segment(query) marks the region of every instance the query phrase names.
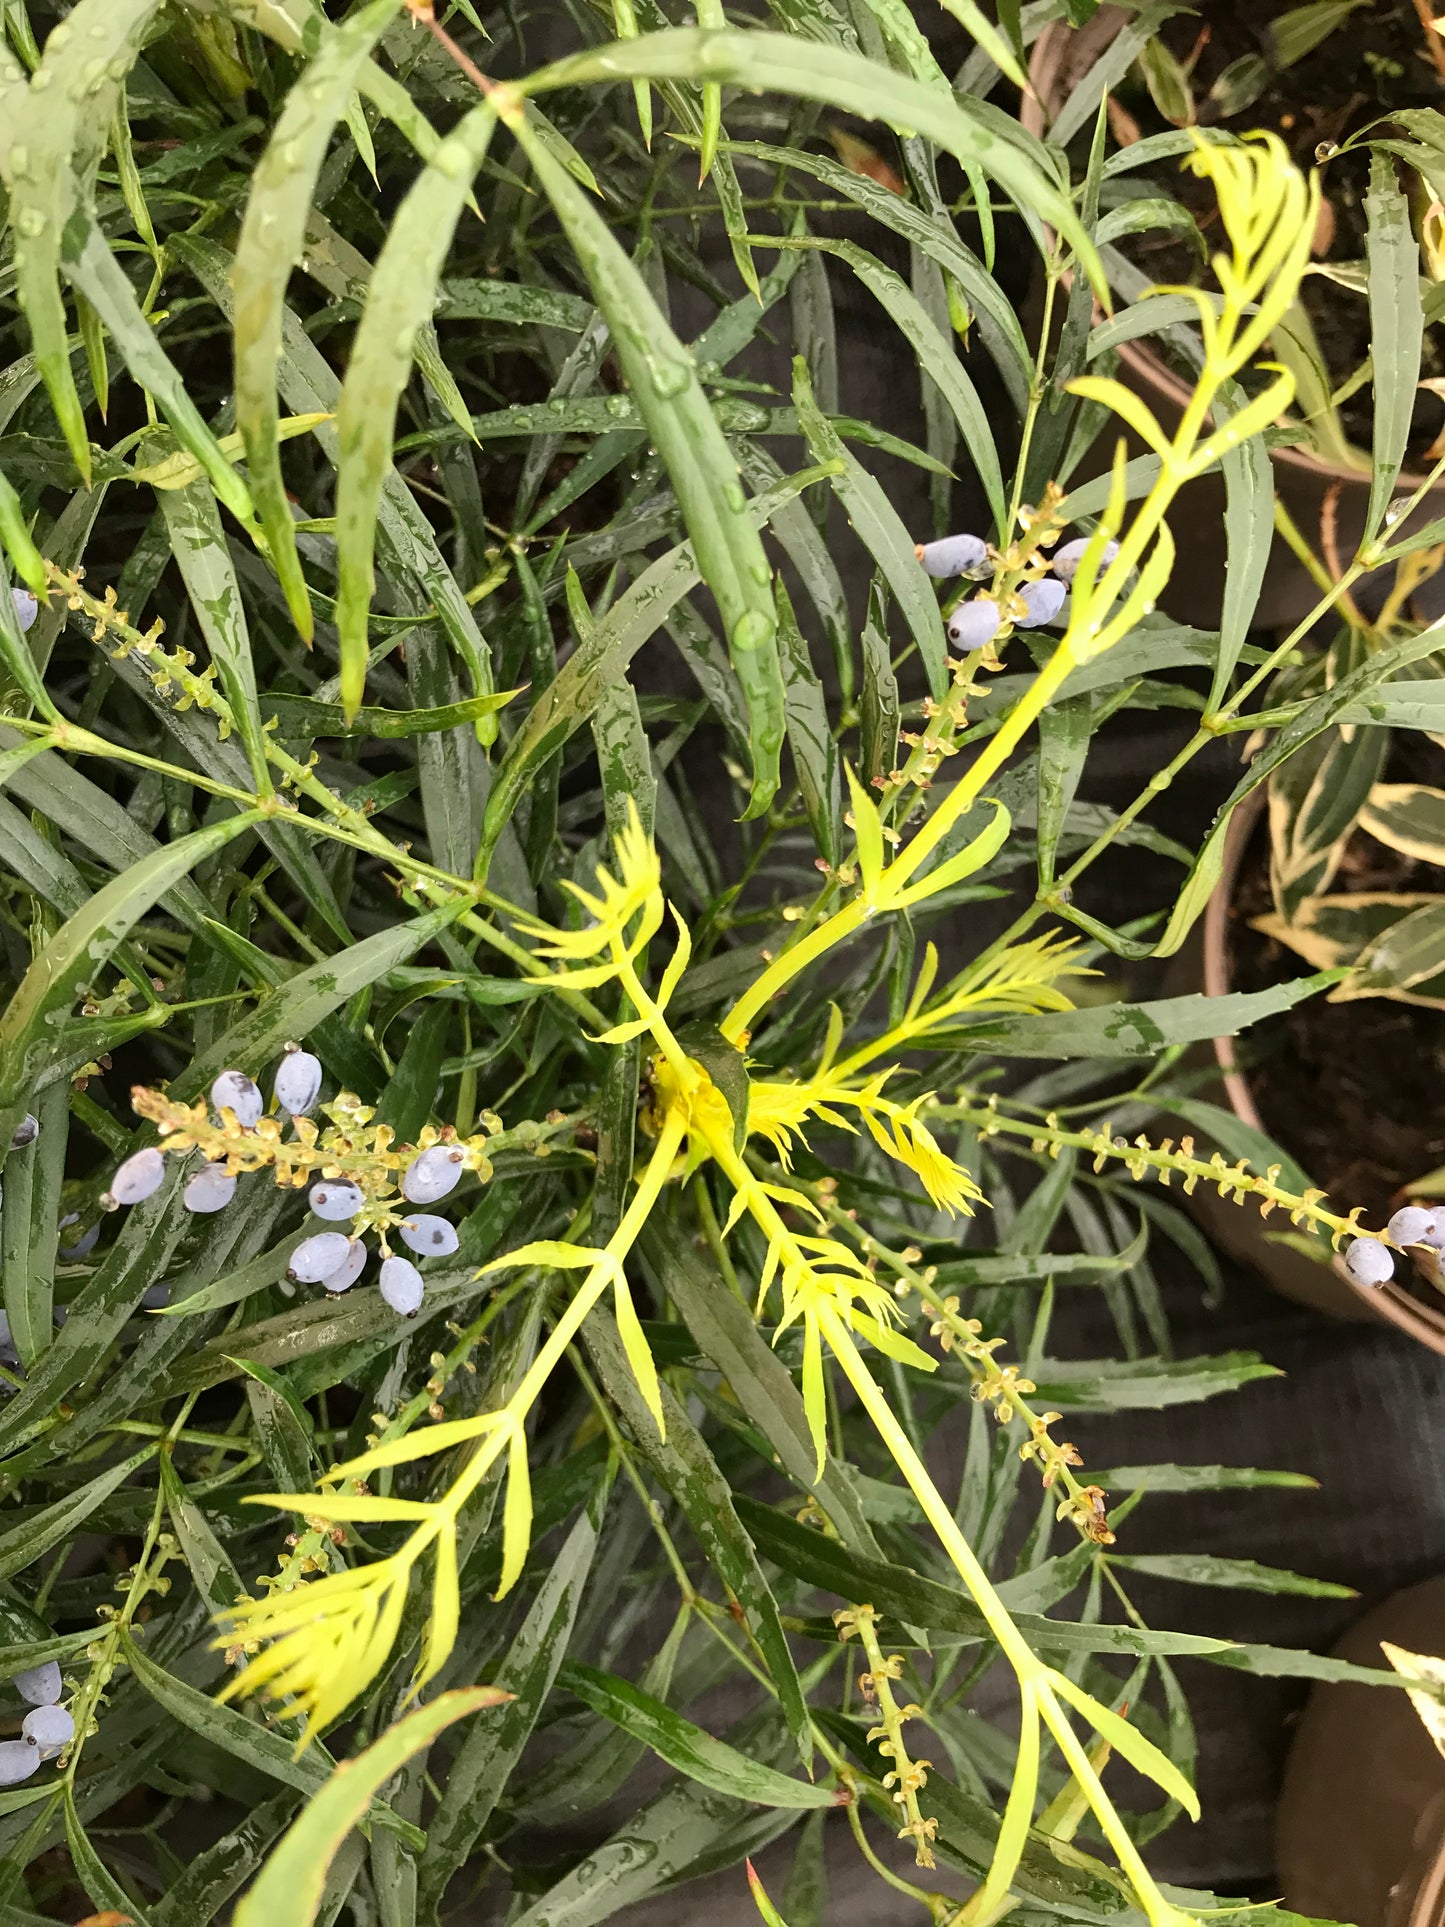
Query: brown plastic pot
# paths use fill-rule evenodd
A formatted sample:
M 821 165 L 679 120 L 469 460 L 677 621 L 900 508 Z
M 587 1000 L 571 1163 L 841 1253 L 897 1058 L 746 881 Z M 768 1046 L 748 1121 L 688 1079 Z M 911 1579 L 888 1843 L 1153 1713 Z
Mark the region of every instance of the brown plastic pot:
M 1272 450 L 1276 495 L 1317 553 L 1351 558 L 1364 531 L 1370 485 L 1370 470 L 1332 463 L 1299 446 Z M 1176 618 L 1207 629 L 1219 625 L 1227 566 L 1223 480 L 1217 472 L 1187 484 L 1172 515 L 1178 553 L 1171 582 L 1159 601 Z M 1083 29 L 1056 23 L 1045 28 L 1033 46 L 1030 68 L 1035 97 L 1023 100 L 1019 116 L 1026 131 L 1041 137 L 1081 77 L 1135 14 L 1104 4 Z M 1319 589 L 1291 551 L 1276 535 L 1253 621 L 1257 628 L 1285 630 L 1295 627 L 1318 604 Z M 1120 345 L 1118 379 L 1144 399 L 1166 431 L 1173 433 L 1192 391 L 1145 341 Z M 1444 480 L 1431 489 L 1412 516 L 1394 531 L 1397 537 L 1445 514 Z M 1116 436 L 1106 435 L 1095 445 L 1095 473 L 1108 463 Z M 1397 495 L 1410 494 L 1424 483 L 1421 476 L 1402 471 L 1396 486 Z M 1143 444 L 1124 431 L 1131 455 L 1144 452 Z
M 1418 1299 L 1396 1281 L 1375 1289 L 1356 1286 L 1338 1257 L 1328 1266 L 1271 1237 L 1280 1220 L 1264 1218 L 1248 1204 L 1235 1204 L 1200 1186 L 1190 1202 L 1213 1241 L 1258 1271 L 1283 1295 L 1337 1318 L 1366 1322 L 1387 1321 L 1440 1355 L 1445 1355 L 1445 1297 L 1439 1309 Z M 1204 995 L 1219 998 L 1234 989 L 1230 932 L 1239 875 L 1265 803 L 1260 790 L 1235 809 L 1226 836 L 1221 877 L 1203 916 L 1199 952 Z M 1227 1104 L 1241 1122 L 1259 1131 L 1265 1129 L 1245 1072 L 1235 1062 L 1235 1039 L 1223 1036 L 1213 1042 Z
M 1300 1914 L 1356 1923 L 1356 1927 L 1445 1927 L 1445 1763 L 1403 1691 L 1385 1687 L 1332 1683 L 1315 1686 L 1299 1723 L 1286 1767 L 1276 1821 L 1277 1869 L 1286 1904 Z M 1445 1655 L 1445 1577 L 1437 1577 L 1393 1596 L 1362 1619 L 1334 1649 L 1336 1657 L 1370 1667 L 1382 1667 L 1381 1640 L 1415 1652 Z

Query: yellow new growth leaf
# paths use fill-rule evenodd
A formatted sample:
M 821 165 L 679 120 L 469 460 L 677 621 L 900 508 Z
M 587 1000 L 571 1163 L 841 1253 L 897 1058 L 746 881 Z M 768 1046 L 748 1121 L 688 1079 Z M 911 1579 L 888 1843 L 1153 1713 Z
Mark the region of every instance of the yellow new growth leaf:
M 1053 1691 L 1083 1714 L 1098 1734 L 1109 1742 L 1113 1750 L 1180 1803 L 1194 1821 L 1200 1818 L 1200 1807 L 1196 1791 L 1170 1759 L 1138 1729 L 1058 1671 L 1046 1669 L 1046 1678 Z
M 508 1475 L 503 1518 L 503 1558 L 501 1575 L 495 1597 L 501 1599 L 521 1577 L 529 1547 L 533 1512 L 525 1430 L 519 1424 L 512 1432 L 509 1442 Z
M 1445 1658 L 1413 1652 L 1382 1640 L 1381 1649 L 1393 1668 L 1407 1680 L 1420 1683 L 1406 1689 L 1412 1705 L 1437 1749 L 1445 1756 L 1445 1699 Z

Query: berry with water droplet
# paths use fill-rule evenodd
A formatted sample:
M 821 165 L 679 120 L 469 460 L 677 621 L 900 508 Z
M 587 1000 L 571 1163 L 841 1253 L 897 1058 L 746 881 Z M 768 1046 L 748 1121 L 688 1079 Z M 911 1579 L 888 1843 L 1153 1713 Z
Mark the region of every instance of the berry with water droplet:
M 152 1146 L 138 1151 L 122 1162 L 113 1176 L 106 1198 L 101 1201 L 109 1207 L 133 1205 L 151 1196 L 159 1187 L 165 1175 L 164 1159 L 160 1150 Z
M 1382 1286 L 1394 1277 L 1395 1261 L 1387 1247 L 1380 1240 L 1370 1237 L 1360 1237 L 1352 1243 L 1344 1259 L 1346 1270 L 1357 1285 L 1368 1287 Z
M 206 1164 L 189 1179 L 182 1194 L 182 1204 L 187 1211 L 198 1214 L 210 1214 L 224 1209 L 233 1199 L 237 1188 L 237 1178 L 229 1173 L 223 1160 Z
M 379 1288 L 384 1301 L 401 1316 L 412 1317 L 419 1311 L 424 1295 L 424 1285 L 420 1272 L 411 1261 L 399 1256 L 391 1256 L 382 1263 L 379 1276 Z
M 327 1221 L 341 1221 L 354 1218 L 365 1205 L 365 1194 L 356 1184 L 343 1180 L 329 1180 L 313 1186 L 309 1194 L 310 1208 L 316 1216 Z
M 1016 626 L 1025 629 L 1046 625 L 1057 617 L 1068 595 L 1068 591 L 1063 582 L 1047 578 L 1020 584 L 1017 592 L 1027 606 L 1028 614 L 1016 619 Z
M 348 1262 L 353 1241 L 342 1232 L 326 1232 L 306 1238 L 293 1251 L 286 1275 L 295 1283 L 313 1284 L 321 1282 Z
M 460 1147 L 453 1145 L 435 1145 L 418 1154 L 407 1167 L 401 1186 L 403 1197 L 411 1203 L 433 1203 L 448 1195 L 458 1183 L 465 1165 L 465 1153 Z
M 998 603 L 991 598 L 979 596 L 957 608 L 948 619 L 947 630 L 949 641 L 957 648 L 966 653 L 984 648 L 994 637 L 1000 625 L 1001 617 Z
M 274 1083 L 274 1093 L 278 1106 L 293 1116 L 308 1115 L 319 1097 L 322 1079 L 322 1065 L 314 1055 L 295 1045 L 288 1045 L 287 1054 L 278 1068 Z
M 458 1234 L 449 1221 L 437 1215 L 418 1213 L 402 1222 L 399 1228 L 401 1237 L 410 1249 L 424 1256 L 449 1256 L 459 1248 Z
M 915 556 L 929 576 L 941 578 L 973 574 L 985 565 L 987 557 L 986 543 L 975 535 L 965 533 L 950 536 L 925 544 L 915 545 Z
M 252 1129 L 263 1115 L 264 1103 L 261 1091 L 254 1081 L 239 1070 L 229 1069 L 220 1074 L 212 1085 L 210 1095 L 212 1106 L 219 1112 L 229 1109 L 243 1129 Z

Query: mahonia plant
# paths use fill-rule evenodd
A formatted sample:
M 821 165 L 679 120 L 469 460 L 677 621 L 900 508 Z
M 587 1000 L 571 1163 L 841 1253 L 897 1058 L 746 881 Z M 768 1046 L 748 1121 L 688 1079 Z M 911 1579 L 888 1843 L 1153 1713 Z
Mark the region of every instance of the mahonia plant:
M 980 1258 L 961 1234 L 1005 1201 L 999 1149 L 1042 1176 L 1032 1198 L 1119 1201 L 1130 1181 L 1213 1187 L 1335 1250 L 1365 1284 L 1436 1228 L 1401 1212 L 1374 1238 L 1310 1186 L 1111 1120 L 1159 1093 L 999 1087 L 1010 1027 L 1068 1025 L 1099 954 L 1177 951 L 1212 884 L 1215 832 L 1149 944 L 1092 920 L 1073 886 L 1193 753 L 1260 720 L 1248 705 L 1297 656 L 1310 627 L 1228 664 L 1187 749 L 1055 875 L 1076 767 L 1021 821 L 1019 767 L 1083 687 L 1125 704 L 1138 682 L 1104 661 L 1156 622 L 1182 490 L 1275 424 L 1294 387 L 1264 356 L 1307 267 L 1319 200 L 1274 139 L 1192 141 L 1184 160 L 1219 200 L 1218 288 L 1167 290 L 1197 316 L 1200 368 L 1172 429 L 1106 372 L 1052 382 L 1058 295 L 1075 276 L 1063 359 L 1080 370 L 1090 294 L 1106 295 L 1089 188 L 1070 196 L 1049 154 L 963 110 L 905 10 L 873 9 L 890 59 L 865 59 L 829 7 L 777 34 L 732 29 L 714 0 L 681 30 L 618 2 L 610 41 L 513 81 L 481 72 L 473 6 L 373 0 L 338 17 L 291 0 L 80 0 L 40 44 L 27 0 L 3 10 L 0 154 L 27 345 L 5 396 L 21 414 L 13 476 L 0 476 L 0 538 L 22 584 L 0 599 L 0 779 L 8 953 L 31 956 L 0 1023 L 0 1144 L 10 1143 L 0 1256 L 7 1329 L 0 1479 L 38 1547 L 10 1635 L 22 1737 L 0 1741 L 0 1781 L 59 1766 L 0 1818 L 8 1864 L 33 1878 L 61 1839 L 96 1907 L 140 1906 L 85 1831 L 146 1774 L 173 1794 L 176 1721 L 287 1788 L 185 1873 L 186 1905 L 213 1919 L 290 1820 L 292 1791 L 343 1741 L 371 1850 L 331 1860 L 334 1912 L 433 1919 L 469 1854 L 508 1878 L 503 1824 L 610 1778 L 594 1724 L 569 1751 L 555 1691 L 710 1789 L 785 1814 L 841 1806 L 861 1855 L 947 1927 L 981 1927 L 1087 1887 L 1170 1927 L 1200 1912 L 1159 1883 L 1107 1773 L 1117 1755 L 1197 1818 L 1187 1763 L 1152 1738 L 1096 1652 L 1162 1657 L 1109 1559 L 1127 1518 L 1066 1438 L 1046 1368 L 1053 1218 Z M 927 416 L 932 476 L 967 442 L 993 526 L 914 542 L 853 448 L 882 433 L 839 412 L 825 251 L 882 296 L 957 422 Z M 1024 339 L 992 276 L 994 193 L 1024 210 L 1045 254 L 1045 307 L 1035 362 L 1013 370 L 1022 444 L 1009 486 L 954 341 Z M 892 171 L 727 137 L 723 108 L 762 88 L 910 128 L 907 195 L 881 193 Z M 1128 1624 L 1064 1627 L 1011 1610 L 997 1552 L 1019 1469 L 1038 1509 L 1025 1576 L 1067 1526 L 1066 1567 L 1118 1592 Z M 1001 1656 L 1018 1710 L 977 1778 L 999 1811 L 960 1844 L 945 1791 L 957 1697 Z M 718 215 L 744 291 L 688 350 L 658 300 L 680 244 L 667 222 Z M 810 1779 L 772 1766 L 762 1721 L 723 1744 L 680 1714 L 717 1658 L 764 1693 Z M 997 887 L 1033 827 L 1040 887 L 1005 930 L 961 958 L 915 930 Z M 817 229 L 815 185 L 919 239 L 919 298 L 876 258 Z M 683 754 L 702 715 L 722 727 L 742 858 L 729 877 Z M 818 499 L 831 490 L 878 565 L 858 669 Z M 1000 1476 L 988 1501 L 946 1493 L 926 1428 L 956 1398 Z M 834 647 L 838 721 L 762 542 L 770 527 Z M 628 665 L 667 623 L 706 701 L 634 694 Z M 723 370 L 790 306 L 791 404 Z M 1081 504 L 1071 426 L 1113 419 L 1143 440 Z M 321 1796 L 235 1915 L 254 1927 L 299 1858 L 315 1871 Z M 922 148 L 961 160 L 988 267 L 960 244 Z M 587 1857 L 568 1864 L 559 1916 L 604 1919 L 628 1902 Z M 965 0 L 953 8 L 994 70 L 1025 84 L 1011 36 Z M 144 392 L 133 430 L 101 448 L 114 360 Z M 898 690 L 883 584 L 918 646 L 924 695 Z M 113 1573 L 71 1570 L 79 1528 L 110 1533 Z M 908 1859 L 974 1878 L 962 1903 L 899 1872 Z M 70 1123 L 104 1146 L 104 1177 L 71 1174 Z M 507 1699 L 506 1726 L 442 1741 L 445 1724 Z M 511 404 L 515 327 L 546 401 Z M 870 1466 L 912 1523 L 883 1545 Z M 679 1603 L 665 1637 L 640 1616 L 660 1595 L 646 1545 Z M 155 516 L 98 523 L 108 495 L 139 489 Z M 972 1651 L 955 1691 L 929 1614 Z M 545 1706 L 556 1757 L 514 1773 Z M 803 439 L 811 466 L 785 475 L 761 442 Z M 637 1686 L 606 1669 L 635 1636 L 649 1648 Z M 748 1475 L 797 1487 L 787 1512 L 750 1496 Z M 219 327 L 236 347 L 222 393 L 208 372 Z M 128 1074 L 135 1132 L 109 1100 L 117 1057 Z M 529 452 L 505 467 L 473 452 L 522 435 Z M 1043 1282 L 1032 1330 L 1006 1293 Z M 133 145 L 165 94 L 164 141 Z M 903 1843 L 878 1855 L 864 1805 Z M 596 112 L 605 169 L 578 151 Z M 686 598 L 706 586 L 723 638 Z M 86 1481 L 56 1499 L 57 1460 Z
M 724 1237 L 747 1217 L 765 1245 L 756 1310 L 761 1318 L 777 1290 L 776 1334 L 803 1327 L 802 1392 L 820 1477 L 828 1448 L 823 1354 L 833 1358 L 897 1465 L 1017 1678 L 1022 1714 L 1016 1769 L 998 1849 L 976 1906 L 982 1919 L 1011 1887 L 1037 1794 L 1041 1728 L 1054 1739 L 1153 1922 L 1182 1918 L 1157 1889 L 1069 1717 L 1070 1710 L 1193 1813 L 1194 1790 L 1153 1742 L 1027 1646 L 869 1366 L 864 1348 L 920 1371 L 936 1363 L 900 1326 L 899 1299 L 785 1173 L 789 1144 L 817 1122 L 867 1131 L 884 1154 L 914 1172 L 936 1207 L 971 1212 L 979 1190 L 928 1129 L 925 1097 L 901 1105 L 887 1097 L 888 1071 L 870 1068 L 990 1000 L 988 976 L 931 997 L 927 974 L 900 1024 L 843 1058 L 839 1017 L 813 1074 L 778 1080 L 746 1070 L 733 1097 L 683 1045 L 666 1014 L 688 970 L 692 936 L 674 908 L 672 954 L 653 993 L 643 982 L 638 962 L 668 920 L 658 859 L 633 807 L 616 843 L 616 871 L 599 867 L 595 891 L 567 884 L 586 917 L 576 929 L 522 919 L 536 962 L 534 981 L 559 994 L 616 986 L 636 1014 L 598 1034 L 605 1046 L 647 1037 L 650 1149 L 623 1217 L 605 1246 L 545 1239 L 522 1245 L 486 1269 L 538 1266 L 585 1274 L 506 1406 L 377 1447 L 335 1467 L 317 1494 L 277 1494 L 264 1502 L 339 1525 L 415 1522 L 401 1548 L 386 1559 L 236 1608 L 235 1627 L 266 1644 L 228 1691 L 264 1688 L 305 1708 L 314 1731 L 330 1723 L 381 1668 L 397 1632 L 412 1570 L 426 1553 L 435 1559 L 427 1639 L 414 1690 L 434 1679 L 452 1649 L 459 1619 L 455 1531 L 460 1511 L 501 1460 L 508 1467 L 500 1593 L 523 1571 L 532 1527 L 526 1425 L 537 1400 L 594 1305 L 608 1292 L 638 1389 L 661 1432 L 665 1424 L 657 1370 L 631 1296 L 625 1263 L 668 1184 L 714 1163 L 733 1195 Z M 1241 151 L 1202 146 L 1191 163 L 1215 181 L 1233 256 L 1220 258 L 1221 304 L 1198 297 L 1207 353 L 1200 385 L 1171 439 L 1135 397 L 1105 378 L 1080 377 L 1076 391 L 1112 406 L 1160 457 L 1159 479 L 1127 523 L 1122 465 L 1098 533 L 1066 558 L 1071 604 L 1060 645 L 922 827 L 900 836 L 850 770 L 852 879 L 828 885 L 789 943 L 736 1000 L 717 1028 L 725 1045 L 744 1054 L 754 1025 L 790 984 L 873 918 L 905 912 L 976 874 L 1005 843 L 1011 819 L 997 801 L 984 828 L 951 853 L 947 844 L 1023 734 L 1073 671 L 1123 638 L 1167 582 L 1174 551 L 1164 514 L 1182 485 L 1279 413 L 1291 386 L 1284 372 L 1222 428 L 1207 428 L 1216 393 L 1258 354 L 1306 262 L 1316 200 L 1270 138 Z M 367 1489 L 376 1473 L 469 1442 L 477 1447 L 443 1498 L 430 1504 L 388 1499 Z M 1246 1174 L 1165 1150 L 1155 1165 L 1266 1197 L 1343 1235 L 1353 1226 Z M 916 1802 L 926 1777 L 904 1761 L 895 1717 L 888 1728 L 910 1832 L 924 1857 L 930 1850 Z M 1009 1417 L 1026 1390 L 974 1347 L 984 1393 Z M 1042 1009 L 1073 959 L 1069 946 L 1035 947 L 1026 962 L 1043 981 Z M 1019 564 L 999 556 L 988 631 L 969 653 L 998 637 Z M 1090 1538 L 1107 1535 L 1098 1494 L 1084 1487 L 1064 1502 Z M 1039 1417 L 1024 1449 L 1057 1479 L 1070 1452 L 1047 1444 L 1048 1419 Z M 746 1149 L 753 1135 L 769 1140 L 785 1169 L 776 1180 L 757 1170 Z M 913 757 L 952 753 L 948 719 Z M 954 1312 L 930 1302 L 922 1302 L 946 1331 Z M 966 657 L 954 671 L 961 687 L 972 673 Z

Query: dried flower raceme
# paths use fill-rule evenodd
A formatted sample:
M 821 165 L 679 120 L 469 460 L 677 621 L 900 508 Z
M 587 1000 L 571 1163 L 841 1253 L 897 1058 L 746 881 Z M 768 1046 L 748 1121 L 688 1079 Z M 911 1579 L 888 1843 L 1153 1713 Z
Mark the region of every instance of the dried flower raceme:
M 225 1069 L 213 1080 L 207 1103 L 188 1104 L 142 1086 L 131 1093 L 136 1112 L 157 1126 L 162 1140 L 127 1157 L 115 1172 L 105 1201 L 111 1206 L 135 1204 L 156 1193 L 164 1179 L 167 1157 L 199 1152 L 204 1160 L 188 1177 L 181 1196 L 185 1210 L 200 1214 L 220 1213 L 235 1199 L 239 1176 L 268 1168 L 283 1188 L 308 1188 L 308 1203 L 316 1220 L 349 1229 L 321 1229 L 302 1239 L 291 1253 L 287 1274 L 293 1283 L 318 1286 L 333 1296 L 349 1290 L 364 1273 L 374 1242 L 382 1261 L 379 1279 L 383 1300 L 403 1317 L 416 1317 L 424 1301 L 424 1279 L 416 1265 L 392 1251 L 393 1237 L 424 1258 L 446 1258 L 459 1250 L 458 1233 L 446 1218 L 410 1207 L 447 1198 L 468 1171 L 485 1181 L 492 1175 L 486 1136 L 460 1141 L 453 1133 L 426 1127 L 415 1146 L 394 1144 L 390 1127 L 373 1123 L 374 1111 L 348 1092 L 320 1106 L 324 1126 L 308 1115 L 319 1106 L 322 1077 L 320 1061 L 294 1044 L 281 1060 L 273 1088 L 276 1115 L 269 1115 L 260 1087 L 240 1069 Z

